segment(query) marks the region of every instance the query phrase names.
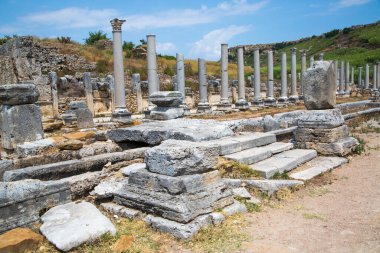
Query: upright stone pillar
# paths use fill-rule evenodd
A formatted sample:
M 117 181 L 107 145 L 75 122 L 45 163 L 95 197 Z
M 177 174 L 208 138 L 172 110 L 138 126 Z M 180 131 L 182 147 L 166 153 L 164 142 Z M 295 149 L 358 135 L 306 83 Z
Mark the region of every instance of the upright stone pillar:
M 198 66 L 199 86 L 199 101 L 197 111 L 197 113 L 204 113 L 211 112 L 211 108 L 208 102 L 208 93 L 207 95 L 208 90 L 207 79 L 206 64 L 204 59 L 198 58 Z
M 93 97 L 91 79 L 91 73 L 89 72 L 85 72 L 83 75 L 83 81 L 85 92 L 86 99 L 86 103 L 88 108 L 91 112 L 93 116 L 95 115 L 94 108 Z
M 177 81 L 178 91 L 181 92 L 183 100 L 182 103 L 181 107 L 184 109 L 184 115 L 188 115 L 190 114 L 190 110 L 186 103 L 185 81 L 185 72 L 184 59 L 184 55 L 179 53 L 177 53 L 176 56 L 176 77 Z
M 125 20 L 120 20 L 116 18 L 112 20 L 111 19 L 111 23 L 113 31 L 113 45 L 114 67 L 114 72 L 115 94 L 115 110 L 112 115 L 112 121 L 123 123 L 129 123 L 131 120 L 131 113 L 126 109 L 125 88 L 124 73 L 123 58 L 122 43 L 122 39 L 121 28 Z
M 105 81 L 109 83 L 110 91 L 110 95 L 111 101 L 110 106 L 111 112 L 114 112 L 115 110 L 115 90 L 114 77 L 111 75 L 107 75 L 106 79 L 107 80 Z
M 143 102 L 141 86 L 140 74 L 139 73 L 135 73 L 133 74 L 132 75 L 132 83 L 134 91 L 136 92 L 137 108 L 138 113 L 142 113 L 143 111 Z
M 346 63 L 345 78 L 345 94 L 350 94 L 349 85 L 349 70 L 350 72 L 349 62 Z
M 352 67 L 351 70 L 351 84 L 353 87 L 354 83 L 354 67 Z
M 374 63 L 373 70 L 373 80 L 372 89 L 377 86 L 377 65 L 378 64 Z
M 281 59 L 281 93 L 278 102 L 283 104 L 288 102 L 287 91 L 287 67 L 286 56 L 286 52 L 282 52 Z
M 247 110 L 249 107 L 248 103 L 245 96 L 245 85 L 244 66 L 244 51 L 243 47 L 238 47 L 237 51 L 238 77 L 238 100 L 236 104 L 235 105 L 236 108 L 242 110 Z
M 334 64 L 336 79 L 336 90 L 338 94 L 339 86 L 339 68 L 338 64 L 339 64 L 337 60 L 334 60 Z
M 153 94 L 154 92 L 159 91 L 159 85 L 157 72 L 157 68 L 156 47 L 156 36 L 154 35 L 147 35 L 147 65 L 148 85 L 148 90 L 149 96 Z M 149 108 L 147 109 L 153 109 L 151 108 L 155 107 L 149 100 Z
M 289 98 L 289 101 L 294 103 L 298 101 L 299 100 L 298 96 L 297 87 L 297 82 L 296 63 L 296 53 L 297 49 L 296 48 L 292 48 L 291 51 L 291 94 Z
M 324 61 L 324 53 L 320 53 L 319 56 L 319 61 Z
M 310 59 L 310 67 L 311 69 L 314 65 L 314 56 L 311 56 Z
M 373 90 L 375 91 L 378 91 L 378 89 L 380 86 L 380 62 L 378 62 L 377 65 L 377 69 L 376 74 L 377 72 L 377 77 L 376 88 L 375 86 Z
M 262 103 L 262 101 L 260 91 L 260 68 L 260 53 L 258 48 L 257 48 L 255 49 L 254 50 L 254 60 L 253 64 L 254 72 L 254 95 L 253 104 L 257 105 L 261 105 Z
M 307 67 L 306 66 L 306 50 L 302 50 L 301 53 L 301 66 L 300 83 L 300 99 L 303 99 L 303 94 L 305 82 L 304 76 L 306 72 Z
M 365 84 L 364 88 L 365 90 L 369 90 L 369 66 L 367 63 L 365 66 Z
M 274 77 L 273 70 L 273 52 L 274 51 L 270 50 L 266 53 L 268 53 L 267 70 L 267 83 L 268 81 L 267 88 L 267 97 L 264 102 L 265 102 L 265 105 L 272 106 L 276 105 L 276 101 L 274 97 L 274 86 L 273 81 Z
M 341 61 L 340 71 L 339 90 L 339 94 L 342 95 L 344 94 L 344 69 L 345 71 L 344 65 L 344 61 Z
M 359 70 L 358 73 L 358 89 L 362 89 L 362 67 L 359 67 L 358 70 Z
M 231 105 L 229 100 L 228 83 L 228 44 L 221 44 L 221 98 L 220 102 L 217 107 L 218 107 L 218 110 L 227 111 L 231 110 Z
M 57 81 L 57 76 L 56 72 L 49 72 L 49 79 L 51 90 L 52 102 L 52 106 L 53 116 L 56 120 L 59 116 L 59 112 L 58 108 L 59 102 L 58 98 Z

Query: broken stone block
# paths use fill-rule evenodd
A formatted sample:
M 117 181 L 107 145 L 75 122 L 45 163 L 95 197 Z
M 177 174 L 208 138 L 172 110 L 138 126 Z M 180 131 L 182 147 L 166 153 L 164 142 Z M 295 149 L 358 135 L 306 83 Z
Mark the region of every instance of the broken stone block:
M 54 146 L 54 141 L 55 140 L 47 138 L 49 139 L 44 139 L 36 141 L 30 142 L 26 142 L 22 144 L 17 145 L 16 152 L 19 156 L 19 157 L 34 156 L 39 154 Z
M 200 189 L 201 188 L 205 188 L 209 185 L 217 182 L 221 179 L 218 171 L 213 171 L 201 174 L 189 175 L 175 177 L 163 175 L 152 173 L 144 169 L 139 170 L 131 173 L 129 177 L 129 184 L 134 185 L 148 189 L 153 191 L 166 192 L 172 194 L 190 193 Z
M 188 141 L 166 140 L 160 145 L 147 150 L 145 153 L 145 162 L 149 171 L 163 175 L 174 176 L 187 175 L 205 172 L 210 170 L 217 162 L 219 155 L 219 149 L 218 145 L 212 144 L 192 142 Z
M 116 192 L 122 189 L 124 185 L 128 183 L 128 179 L 112 178 L 106 181 L 103 181 L 95 187 L 93 191 L 90 192 L 90 195 L 95 196 L 96 199 L 103 199 L 111 197 L 113 197 Z
M 7 84 L 5 85 L 0 85 L 0 104 L 5 105 L 18 105 L 31 104 L 36 103 L 40 95 L 38 90 L 34 84 Z
M 43 215 L 40 217 L 43 223 L 40 229 L 41 233 L 53 244 L 60 250 L 64 251 L 68 251 L 86 242 L 94 241 L 102 235 L 107 233 L 116 234 L 116 229 L 110 220 L 99 211 L 93 204 L 86 202 L 72 202 L 57 206 L 50 209 Z
M 76 119 L 77 124 L 77 127 L 81 129 L 92 128 L 95 126 L 94 124 L 92 112 L 87 108 L 79 108 L 75 110 L 77 121 Z
M 40 235 L 28 228 L 17 228 L 0 235 L 0 253 L 11 253 L 32 252 L 36 252 L 37 248 L 38 248 L 39 244 L 43 242 L 43 236 Z
M 220 182 L 210 184 L 206 187 L 200 188 L 189 193 L 184 193 L 176 195 L 168 193 L 155 191 L 136 185 L 129 184 L 125 185 L 115 193 L 114 201 L 119 204 L 132 208 L 135 208 L 151 214 L 158 214 L 163 217 L 179 222 L 186 223 L 194 219 L 200 215 L 210 213 L 217 209 L 222 208 L 233 203 L 232 193 L 221 180 Z
M 185 240 L 190 238 L 194 235 L 201 229 L 208 226 L 212 225 L 212 220 L 210 215 L 206 215 L 200 216 L 195 219 L 189 223 L 185 224 L 166 219 L 160 217 L 156 217 L 151 215 L 149 215 L 143 220 L 148 224 L 154 228 L 160 231 L 168 233 L 172 235 L 177 238 Z
M 61 150 L 78 150 L 82 148 L 83 147 L 83 143 L 81 141 L 73 139 L 66 139 L 62 141 L 58 143 L 57 142 L 57 147 Z
M 158 91 L 160 92 L 155 92 L 148 97 L 151 102 L 159 107 L 177 107 L 182 104 L 182 93 L 178 91 Z
M 223 207 L 222 213 L 223 213 L 227 216 L 229 216 L 240 213 L 244 213 L 247 212 L 247 209 L 245 205 L 237 201 L 234 202 L 234 203 L 224 208 Z
M 142 169 L 146 169 L 146 164 L 144 163 L 136 163 L 132 164 L 128 166 L 121 168 L 120 171 L 121 171 L 123 175 L 128 177 L 133 172 L 135 172 Z
M 71 201 L 69 184 L 64 182 L 54 181 L 45 182 L 37 180 L 21 180 L 23 181 L 9 182 L 0 182 L 0 233 L 16 227 L 29 225 L 39 220 L 39 212 L 49 207 L 66 203 Z
M 225 221 L 225 217 L 222 213 L 216 212 L 214 212 L 210 214 L 212 221 L 213 225 L 219 225 Z
M 309 110 L 318 110 L 331 109 L 335 107 L 336 103 L 336 74 L 333 62 L 323 61 L 317 61 L 312 68 L 309 68 L 304 75 L 302 80 L 304 80 L 303 90 L 304 100 L 305 107 Z
M 311 149 L 315 149 L 319 154 L 326 155 L 330 155 L 345 156 L 351 153 L 359 143 L 358 143 L 357 139 L 356 139 L 352 137 L 347 137 L 331 143 L 314 142 L 310 142 L 298 143 L 296 144 L 302 148 Z
M 349 130 L 347 125 L 343 125 L 338 127 L 329 129 L 307 128 L 299 128 L 297 129 L 293 132 L 295 141 L 298 142 L 317 142 L 328 143 L 335 142 L 346 137 L 348 137 L 349 133 Z
M 184 114 L 184 108 L 180 107 L 154 107 L 150 112 L 149 119 L 156 120 L 169 120 L 179 118 L 183 116 Z
M 298 122 L 298 127 L 303 128 L 310 128 L 314 129 L 317 128 L 324 129 L 328 129 L 338 127 L 344 124 L 345 123 L 344 118 L 340 110 L 338 109 L 333 109 L 329 110 L 314 110 L 306 111 L 299 117 Z
M 140 211 L 129 208 L 115 204 L 116 203 L 109 202 L 111 203 L 102 203 L 100 206 L 106 210 L 108 212 L 114 215 L 116 215 L 120 217 L 125 217 L 129 219 L 133 219 L 141 217 L 143 215 Z
M 61 182 L 65 182 L 69 183 L 70 187 L 72 201 L 73 200 L 84 196 L 92 190 L 106 177 L 101 171 L 96 171 L 98 172 L 88 172 L 81 174 L 63 178 L 63 179 L 58 180 Z
M 43 131 L 42 122 L 41 112 L 39 107 L 33 104 L 28 104 L 24 105 L 17 105 L 15 106 L 3 105 L 1 109 L 0 116 L 0 134 L 2 138 L 2 144 L 3 148 L 12 150 L 17 148 L 17 145 L 26 142 L 30 142 L 43 139 L 44 135 Z

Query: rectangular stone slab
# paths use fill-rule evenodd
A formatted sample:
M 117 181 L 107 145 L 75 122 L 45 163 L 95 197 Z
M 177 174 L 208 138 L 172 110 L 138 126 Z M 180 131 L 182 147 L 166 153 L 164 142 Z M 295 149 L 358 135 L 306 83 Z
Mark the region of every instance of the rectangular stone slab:
M 242 163 L 248 164 L 252 164 L 268 158 L 272 156 L 274 154 L 288 150 L 293 148 L 293 143 L 288 143 L 276 142 L 265 146 L 248 149 L 239 152 L 224 156 L 225 158 L 233 160 Z
M 136 185 L 149 189 L 153 191 L 157 191 L 166 192 L 172 194 L 190 193 L 200 189 L 208 186 L 220 180 L 219 171 L 213 171 L 201 174 L 190 175 L 174 177 L 152 173 L 144 169 L 138 170 L 140 171 L 132 172 L 129 177 L 129 184 Z
M 213 141 L 208 142 L 210 143 L 219 145 L 219 155 L 226 155 L 238 152 L 243 150 L 252 148 L 267 145 L 276 142 L 276 135 L 269 133 L 263 133 L 258 132 L 254 133 L 245 133 L 241 135 L 228 137 Z
M 292 178 L 298 180 L 302 180 L 304 181 L 309 180 L 323 173 L 338 167 L 348 162 L 348 159 L 341 157 L 318 157 L 314 159 L 307 163 L 302 166 L 299 171 L 293 173 L 293 172 L 289 175 L 291 179 Z
M 352 137 L 347 137 L 332 143 L 321 143 L 311 142 L 297 143 L 296 145 L 300 147 L 300 148 L 315 149 L 319 154 L 324 155 L 330 155 L 345 156 L 351 153 L 356 146 L 358 145 L 358 141 L 354 138 Z
M 39 220 L 39 212 L 46 208 L 61 204 L 66 203 L 71 201 L 70 192 L 70 187 L 68 183 L 55 181 L 45 182 L 37 180 L 22 180 L 24 181 L 10 182 L 0 182 L 0 233 L 7 231 L 16 227 L 28 225 Z
M 304 111 L 304 112 L 298 119 L 298 127 L 303 128 L 310 128 L 329 129 L 338 127 L 344 124 L 344 118 L 340 110 L 338 109 L 333 109 L 329 110 L 314 110 Z
M 263 177 L 268 178 L 272 177 L 276 172 L 281 173 L 289 171 L 306 162 L 309 161 L 317 156 L 317 152 L 315 150 L 299 149 L 294 149 L 275 155 L 270 158 L 251 165 L 250 166 L 252 169 L 258 171 Z
M 222 181 L 190 193 L 183 193 L 178 195 L 174 195 L 167 193 L 153 191 L 144 187 L 140 187 L 136 185 L 125 185 L 115 193 L 114 201 L 122 205 L 152 214 L 158 215 L 162 217 L 182 223 L 186 223 L 194 219 L 199 215 L 206 214 L 223 207 L 232 204 L 233 200 L 232 193 Z

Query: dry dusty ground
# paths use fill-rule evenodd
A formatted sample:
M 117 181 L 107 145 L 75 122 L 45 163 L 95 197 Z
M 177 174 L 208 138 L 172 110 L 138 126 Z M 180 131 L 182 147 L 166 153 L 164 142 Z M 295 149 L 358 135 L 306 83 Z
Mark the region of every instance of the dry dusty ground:
M 318 252 L 367 252 L 380 252 L 380 133 L 368 133 L 358 135 L 366 141 L 366 154 L 352 157 L 349 163 L 316 179 L 306 187 L 295 193 L 289 200 L 280 202 L 280 206 L 272 207 L 265 207 L 262 212 L 248 214 L 246 219 L 249 224 L 247 231 L 250 237 L 249 242 L 244 242 L 241 248 L 237 252 Z

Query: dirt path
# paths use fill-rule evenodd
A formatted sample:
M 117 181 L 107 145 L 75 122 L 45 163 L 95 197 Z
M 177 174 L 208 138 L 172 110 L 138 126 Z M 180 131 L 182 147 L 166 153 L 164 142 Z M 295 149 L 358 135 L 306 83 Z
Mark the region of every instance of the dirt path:
M 327 173 L 293 195 L 290 200 L 280 202 L 281 206 L 273 207 L 267 207 L 261 212 L 247 215 L 248 226 L 247 230 L 251 237 L 250 242 L 244 242 L 239 252 L 321 252 L 325 253 L 330 252 L 380 252 L 380 133 L 371 133 L 360 136 L 367 141 L 367 154 L 353 157 L 349 163 L 331 173 Z

